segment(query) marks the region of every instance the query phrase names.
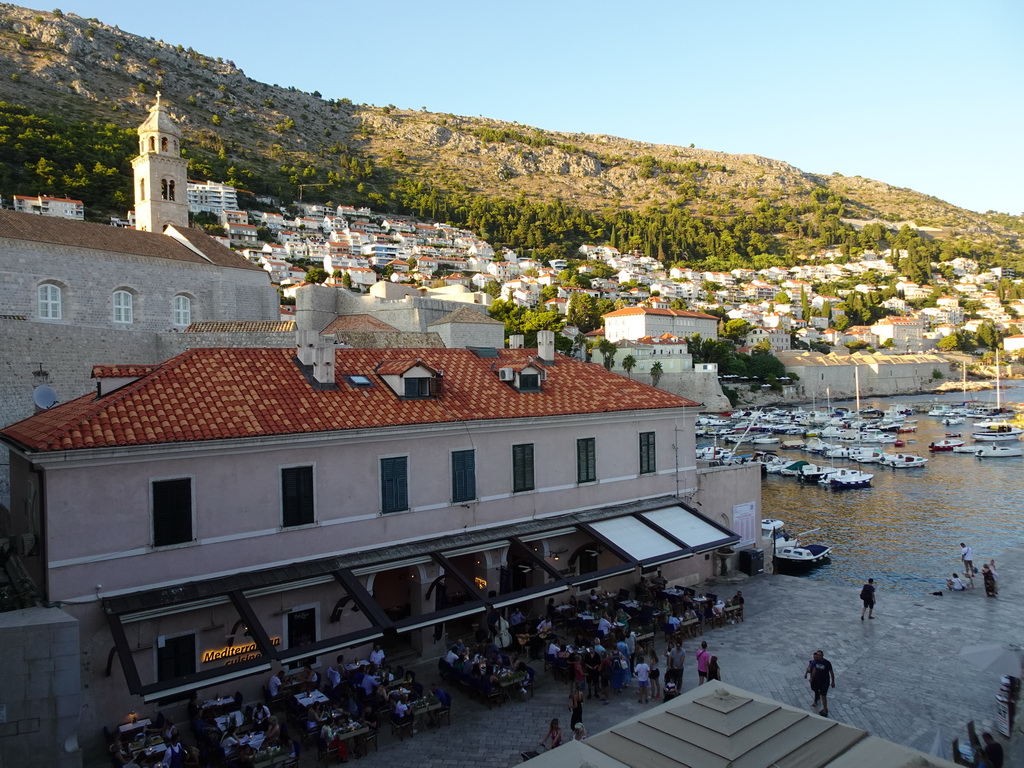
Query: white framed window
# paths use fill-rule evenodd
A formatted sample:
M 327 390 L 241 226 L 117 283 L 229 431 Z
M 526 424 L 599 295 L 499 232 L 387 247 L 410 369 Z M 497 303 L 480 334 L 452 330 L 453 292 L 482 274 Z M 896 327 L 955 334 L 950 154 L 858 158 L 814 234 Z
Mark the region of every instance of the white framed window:
M 62 291 L 60 287 L 51 283 L 47 283 L 39 286 L 38 291 L 38 313 L 40 319 L 54 320 L 58 320 L 62 319 Z
M 182 327 L 190 325 L 192 321 L 191 316 L 191 299 L 183 295 L 178 295 L 173 298 L 172 302 L 173 324 Z
M 117 323 L 129 324 L 133 322 L 133 296 L 129 291 L 119 290 L 113 293 L 113 321 Z

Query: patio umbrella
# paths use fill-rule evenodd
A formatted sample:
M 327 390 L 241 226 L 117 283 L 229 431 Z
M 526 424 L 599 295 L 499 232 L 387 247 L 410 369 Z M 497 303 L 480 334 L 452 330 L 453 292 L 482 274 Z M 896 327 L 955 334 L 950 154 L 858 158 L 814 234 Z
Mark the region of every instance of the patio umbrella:
M 959 653 L 960 657 L 969 663 L 983 671 L 997 674 L 1003 676 L 1021 677 L 1021 650 L 1019 646 L 994 643 L 983 643 L 962 647 Z

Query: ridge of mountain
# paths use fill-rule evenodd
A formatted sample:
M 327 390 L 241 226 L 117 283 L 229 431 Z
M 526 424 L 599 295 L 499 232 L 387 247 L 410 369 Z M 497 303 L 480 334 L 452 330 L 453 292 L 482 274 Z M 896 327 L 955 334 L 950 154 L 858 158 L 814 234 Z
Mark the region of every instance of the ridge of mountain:
M 858 225 L 877 220 L 890 229 L 910 220 L 927 235 L 943 237 L 954 235 L 1005 253 L 1019 254 L 1023 217 L 971 212 L 928 195 L 865 178 L 806 173 L 785 162 L 764 157 L 648 143 L 610 136 L 557 132 L 489 119 L 355 104 L 249 79 L 234 63 L 135 34 L 69 13 L 36 11 L 11 4 L 0 4 L 0 100 L 71 120 L 93 121 L 134 128 L 143 118 L 157 90 L 181 126 L 194 162 L 189 174 L 263 191 L 293 192 L 299 183 L 308 188 L 306 199 L 315 199 L 318 188 L 353 197 L 343 201 L 385 205 L 394 179 L 425 181 L 435 187 L 485 196 L 545 202 L 558 200 L 593 212 L 612 209 L 681 208 L 698 217 L 725 218 L 753 210 L 760 203 L 798 207 L 824 192 L 842 200 L 841 219 Z

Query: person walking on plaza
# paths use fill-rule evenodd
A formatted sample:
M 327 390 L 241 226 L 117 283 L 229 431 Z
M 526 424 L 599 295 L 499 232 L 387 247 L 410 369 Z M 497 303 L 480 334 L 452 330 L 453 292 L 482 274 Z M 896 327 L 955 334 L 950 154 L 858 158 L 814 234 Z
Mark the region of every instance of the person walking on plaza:
M 805 679 L 809 674 L 811 687 L 815 694 L 815 707 L 820 699 L 822 708 L 818 714 L 828 717 L 828 701 L 827 697 L 830 685 L 833 689 L 835 685 L 834 671 L 830 662 L 825 658 L 822 649 L 814 652 L 813 657 L 805 673 Z
M 708 663 L 708 668 L 707 677 L 708 681 L 714 680 L 721 681 L 721 672 L 717 656 L 711 656 L 711 657 Z
M 659 658 L 653 643 L 649 650 L 649 657 L 651 692 L 653 699 L 661 699 L 661 689 L 660 680 L 661 674 Z
M 650 687 L 650 667 L 646 662 L 642 654 L 636 657 L 635 673 L 638 683 L 638 702 L 642 704 L 647 704 Z
M 682 690 L 685 656 L 685 649 L 683 649 L 681 641 L 677 640 L 674 646 L 667 647 L 666 656 L 669 668 L 666 674 L 666 682 L 672 681 L 678 690 Z
M 568 703 L 568 709 L 570 713 L 570 728 L 575 728 L 576 725 L 583 722 L 583 697 L 581 689 L 574 686 L 571 690 Z
M 973 552 L 971 547 L 962 542 L 960 543 L 961 551 L 961 556 L 964 566 L 965 576 L 971 579 L 976 572 L 973 566 Z
M 707 642 L 702 640 L 700 649 L 696 655 L 698 678 L 698 685 L 702 684 L 707 681 L 708 664 L 710 660 L 710 655 L 707 649 Z
M 869 578 L 862 588 L 860 595 L 863 605 L 860 618 L 864 621 L 864 615 L 867 611 L 869 619 L 873 619 L 873 609 L 875 605 L 875 590 L 873 578 Z

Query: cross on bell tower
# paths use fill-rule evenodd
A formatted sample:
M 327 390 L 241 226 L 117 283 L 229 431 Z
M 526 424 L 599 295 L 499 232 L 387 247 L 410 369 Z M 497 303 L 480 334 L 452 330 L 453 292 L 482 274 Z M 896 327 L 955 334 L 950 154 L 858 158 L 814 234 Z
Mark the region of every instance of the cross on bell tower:
M 171 118 L 161 100 L 158 91 L 155 104 L 151 108 L 148 116 L 138 129 L 139 139 L 139 156 L 133 159 L 136 229 L 161 233 L 168 224 L 181 228 L 188 228 L 187 179 L 187 160 L 181 156 L 180 147 L 181 131 Z

